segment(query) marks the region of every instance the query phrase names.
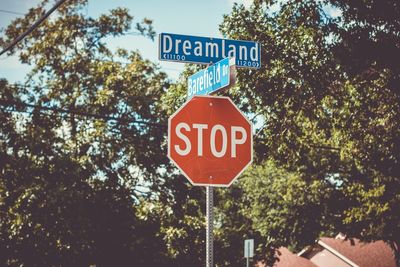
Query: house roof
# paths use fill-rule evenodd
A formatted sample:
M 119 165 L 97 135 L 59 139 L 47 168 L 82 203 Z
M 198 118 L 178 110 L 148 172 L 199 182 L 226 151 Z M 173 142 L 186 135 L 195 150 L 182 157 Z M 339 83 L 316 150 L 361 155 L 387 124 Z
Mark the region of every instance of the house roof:
M 367 267 L 371 266 L 378 267 L 397 267 L 396 262 L 394 254 L 391 248 L 383 241 L 377 241 L 369 243 L 364 243 L 357 239 L 339 239 L 322 237 L 320 240 L 319 244 L 329 250 L 329 248 L 334 250 L 359 266 L 362 267 Z
M 274 267 L 294 267 L 292 266 L 301 267 L 319 267 L 307 259 L 296 255 L 296 254 L 291 253 L 287 248 L 283 247 L 282 247 L 277 250 L 276 255 L 277 259 L 273 266 Z
M 319 267 L 307 259 L 303 257 L 298 256 L 295 254 L 291 253 L 288 249 L 284 247 L 280 247 L 279 249 L 275 251 L 275 256 L 277 259 L 273 266 L 274 267 Z M 264 262 L 258 261 L 255 266 L 258 267 L 267 267 L 267 266 Z

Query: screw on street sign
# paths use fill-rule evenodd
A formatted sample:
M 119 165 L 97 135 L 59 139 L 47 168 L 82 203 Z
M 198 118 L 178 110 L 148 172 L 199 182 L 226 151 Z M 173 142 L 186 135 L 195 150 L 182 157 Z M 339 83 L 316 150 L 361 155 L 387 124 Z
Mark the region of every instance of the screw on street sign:
M 257 69 L 261 67 L 261 46 L 258 42 L 237 40 L 224 39 L 192 36 L 167 33 L 161 33 L 159 36 L 159 58 L 160 60 L 207 64 L 214 63 L 228 57 L 231 58 L 235 58 L 237 67 L 251 68 L 255 68 Z
M 254 239 L 248 239 L 244 241 L 244 257 L 247 258 L 252 258 L 254 255 Z
M 168 156 L 182 172 L 193 185 L 218 186 L 230 186 L 237 177 L 243 172 L 245 168 L 251 164 L 253 156 L 252 145 L 253 147 L 252 124 L 247 119 L 228 97 L 195 96 L 188 101 L 169 118 L 168 125 Z
M 231 65 L 234 73 L 234 59 L 226 58 L 188 77 L 188 90 L 187 97 L 188 99 L 195 95 L 208 95 L 216 92 L 223 88 L 224 88 L 235 83 L 235 75 L 231 75 Z

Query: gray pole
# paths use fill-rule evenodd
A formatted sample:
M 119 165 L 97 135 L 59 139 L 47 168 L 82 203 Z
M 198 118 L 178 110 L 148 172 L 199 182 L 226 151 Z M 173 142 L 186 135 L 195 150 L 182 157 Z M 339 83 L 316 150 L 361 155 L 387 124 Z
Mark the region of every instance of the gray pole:
M 213 217 L 214 219 L 213 212 L 213 187 L 211 186 L 207 186 L 206 189 L 206 267 L 213 267 Z
M 250 245 L 248 245 L 248 249 L 247 250 L 248 254 L 246 255 L 249 256 L 245 259 L 247 259 L 247 267 L 249 267 L 249 263 L 250 251 Z

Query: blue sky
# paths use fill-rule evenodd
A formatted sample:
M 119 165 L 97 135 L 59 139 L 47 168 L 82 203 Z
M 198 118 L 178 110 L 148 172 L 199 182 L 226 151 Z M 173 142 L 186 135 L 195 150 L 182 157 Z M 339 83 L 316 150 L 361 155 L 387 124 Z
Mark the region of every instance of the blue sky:
M 153 20 L 155 29 L 157 33 L 165 32 L 192 35 L 212 37 L 222 37 L 217 28 L 222 21 L 224 14 L 229 14 L 234 2 L 242 3 L 247 6 L 251 5 L 251 0 L 209 0 L 195 1 L 173 0 L 164 1 L 160 0 L 148 0 L 144 1 L 124 0 L 89 0 L 88 4 L 85 11 L 90 16 L 95 17 L 112 9 L 118 7 L 127 7 L 137 22 L 146 17 Z M 130 50 L 139 50 L 143 57 L 159 64 L 168 74 L 173 79 L 177 79 L 181 70 L 183 69 L 183 63 L 159 61 L 157 56 L 158 48 L 157 40 L 153 41 L 140 36 L 127 35 L 127 36 L 109 39 L 109 44 L 111 48 L 121 47 Z M 11 82 L 22 81 L 24 77 L 30 68 L 19 63 L 17 57 L 4 55 L 0 57 L 0 78 L 5 77 Z M 40 1 L 36 0 L 0 0 L 1 4 L 0 9 L 21 13 L 25 13 L 31 7 L 33 7 Z M 0 12 L 0 28 L 4 28 L 14 19 L 20 15 L 18 15 Z

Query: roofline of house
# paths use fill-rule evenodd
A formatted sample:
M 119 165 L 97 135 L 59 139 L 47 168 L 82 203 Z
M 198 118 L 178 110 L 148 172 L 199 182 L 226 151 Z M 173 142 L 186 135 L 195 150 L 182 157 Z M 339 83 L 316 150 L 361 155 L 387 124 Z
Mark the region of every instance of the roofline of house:
M 319 239 L 317 243 L 329 251 L 333 254 L 341 259 L 352 266 L 353 267 L 359 267 L 359 266 L 346 257 L 341 254 L 337 251 L 322 241 L 320 240 Z
M 301 256 L 300 257 L 304 254 L 308 252 L 310 250 L 310 246 L 308 246 L 306 247 L 299 252 L 298 251 L 297 256 Z

